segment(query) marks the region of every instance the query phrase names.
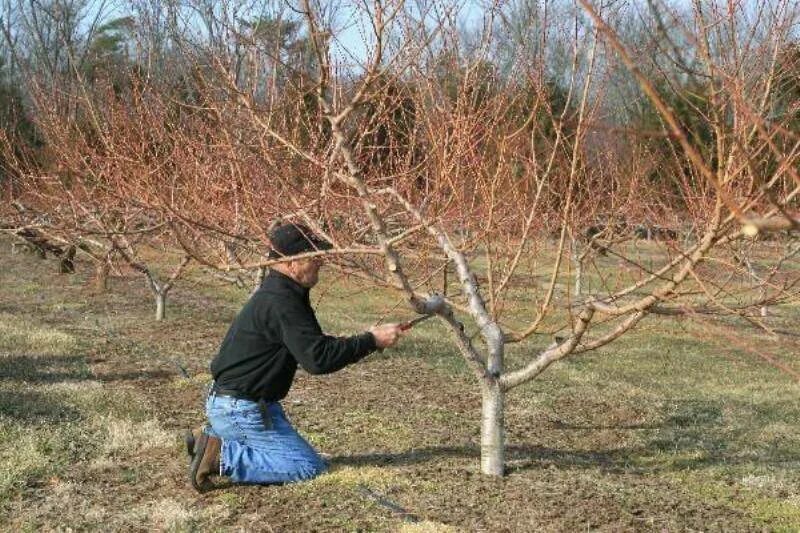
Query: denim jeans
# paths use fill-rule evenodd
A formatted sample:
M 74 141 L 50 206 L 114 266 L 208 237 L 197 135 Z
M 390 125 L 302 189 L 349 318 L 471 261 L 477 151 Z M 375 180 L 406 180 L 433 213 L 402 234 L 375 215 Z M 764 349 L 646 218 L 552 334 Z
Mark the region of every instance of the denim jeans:
M 210 426 L 206 428 L 207 434 L 221 438 L 222 446 L 220 457 L 220 475 L 229 476 L 234 483 L 269 484 L 285 483 L 311 479 L 327 470 L 327 464 L 314 449 L 292 426 L 278 402 L 269 403 L 268 407 L 272 428 L 266 429 L 258 404 L 254 402 L 221 395 L 211 392 L 206 400 L 206 411 Z

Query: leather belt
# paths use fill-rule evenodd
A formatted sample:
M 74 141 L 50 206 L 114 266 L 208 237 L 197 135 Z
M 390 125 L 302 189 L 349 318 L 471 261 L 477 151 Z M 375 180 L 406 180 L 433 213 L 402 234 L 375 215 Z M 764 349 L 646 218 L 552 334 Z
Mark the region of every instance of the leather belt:
M 212 392 L 218 395 L 233 397 L 233 398 L 246 400 L 254 402 L 258 402 L 261 398 L 260 398 L 243 393 L 233 389 L 228 389 L 220 387 L 215 384 L 212 388 Z
M 231 389 L 220 388 L 215 383 L 212 388 L 212 392 L 218 395 L 231 397 L 236 399 L 240 399 L 253 402 L 257 404 L 262 419 L 262 423 L 267 431 L 273 429 L 272 419 L 268 409 L 269 402 L 263 398 L 257 398 L 247 394 Z

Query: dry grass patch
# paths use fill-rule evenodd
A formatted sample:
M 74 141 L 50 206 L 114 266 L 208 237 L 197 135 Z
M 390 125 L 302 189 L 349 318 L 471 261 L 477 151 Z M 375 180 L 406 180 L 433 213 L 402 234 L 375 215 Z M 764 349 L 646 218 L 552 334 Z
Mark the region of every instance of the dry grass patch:
M 401 526 L 398 533 L 456 533 L 462 531 L 452 526 L 438 522 L 427 520 L 416 523 L 406 523 Z
M 404 419 L 402 413 L 398 413 L 394 416 L 387 416 L 389 413 L 371 409 L 350 408 L 343 427 L 350 435 L 358 436 L 360 442 L 369 443 L 390 443 L 394 447 L 405 448 L 411 446 L 414 440 L 413 430 L 406 419 Z
M 144 525 L 148 529 L 154 531 L 196 531 L 205 529 L 198 527 L 202 523 L 216 523 L 229 518 L 231 511 L 223 504 L 213 504 L 202 508 L 197 506 L 192 502 L 182 501 L 172 498 L 161 499 L 143 502 L 133 508 L 129 512 L 111 519 L 113 523 L 118 520 L 123 524 L 140 530 Z
M 149 524 L 151 528 L 161 531 L 193 531 L 200 517 L 200 511 L 190 508 L 187 504 L 171 498 L 142 503 L 125 516 L 125 521 L 140 528 L 142 524 Z
M 99 429 L 104 432 L 106 436 L 103 442 L 102 451 L 105 455 L 129 455 L 146 450 L 156 448 L 171 448 L 174 443 L 174 434 L 164 430 L 157 420 L 153 419 L 137 422 L 126 419 L 119 419 L 111 417 L 102 417 L 99 421 Z
M 189 378 L 181 377 L 176 378 L 169 382 L 168 386 L 172 389 L 177 390 L 195 389 L 199 385 L 206 386 L 211 382 L 212 378 L 210 373 L 201 372 L 190 377 Z
M 321 491 L 326 491 L 333 488 L 338 492 L 344 490 L 348 491 L 356 489 L 361 486 L 366 486 L 373 490 L 384 491 L 392 489 L 408 487 L 410 482 L 394 471 L 387 468 L 369 467 L 339 467 L 333 466 L 331 470 L 321 476 L 305 482 L 287 485 L 285 488 L 298 495 L 305 497 Z
M 43 452 L 41 439 L 34 433 L 29 431 L 11 432 L 4 430 L 0 436 L 0 501 L 11 491 L 47 470 L 49 462 L 47 454 Z
M 356 487 L 360 485 L 367 485 L 371 488 L 378 490 L 383 490 L 400 485 L 408 485 L 407 480 L 401 478 L 394 472 L 386 468 L 370 467 L 347 467 L 337 468 L 335 467 L 324 475 L 314 479 L 305 485 L 309 487 L 323 485 L 339 485 L 347 487 Z M 296 487 L 301 487 L 304 485 L 296 485 Z
M 38 326 L 18 316 L 7 313 L 0 313 L 0 352 L 13 353 L 28 353 L 40 355 L 59 355 L 69 353 L 77 347 L 76 339 L 72 336 L 52 328 Z
M 92 394 L 105 388 L 101 382 L 94 380 L 81 380 L 79 381 L 70 381 L 58 382 L 45 385 L 42 389 L 52 393 L 65 394 L 69 397 L 82 394 Z

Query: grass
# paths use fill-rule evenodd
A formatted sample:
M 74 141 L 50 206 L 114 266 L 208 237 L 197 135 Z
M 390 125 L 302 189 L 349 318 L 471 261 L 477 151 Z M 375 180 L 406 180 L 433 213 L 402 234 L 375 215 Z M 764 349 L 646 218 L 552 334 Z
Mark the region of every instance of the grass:
M 87 287 L 88 267 L 80 264 L 76 276 L 59 276 L 54 265 L 25 254 L 0 256 L 0 530 L 67 529 L 196 531 L 200 530 L 465 531 L 603 530 L 607 531 L 748 530 L 797 531 L 800 527 L 800 386 L 744 346 L 766 348 L 795 369 L 800 368 L 796 346 L 730 327 L 713 334 L 693 322 L 647 319 L 632 333 L 598 352 L 556 364 L 539 379 L 513 390 L 507 401 L 508 475 L 500 481 L 479 475 L 480 393 L 441 325 L 431 321 L 417 328 L 400 346 L 330 376 L 313 377 L 300 373 L 284 406 L 300 430 L 333 461 L 330 473 L 309 482 L 285 487 L 232 487 L 199 496 L 186 486 L 181 431 L 202 421 L 202 394 L 209 377 L 207 365 L 232 318 L 247 297 L 247 291 L 199 281 L 197 273 L 176 286 L 168 304 L 168 321 L 152 322 L 152 302 L 139 277 L 114 278 L 108 294 L 96 295 Z M 327 279 L 313 295 L 325 331 L 343 334 L 363 330 L 373 323 L 412 317 L 395 295 Z M 770 320 L 789 330 L 800 315 L 797 308 L 783 307 Z M 511 369 L 530 358 L 534 346 L 512 346 L 507 363 Z M 408 512 L 405 516 L 365 494 L 364 488 Z
M 68 354 L 76 348 L 76 340 L 73 336 L 48 327 L 40 327 L 29 321 L 8 313 L 0 313 L 0 351 L 7 352 L 13 351 L 34 353 L 38 356 L 55 356 Z

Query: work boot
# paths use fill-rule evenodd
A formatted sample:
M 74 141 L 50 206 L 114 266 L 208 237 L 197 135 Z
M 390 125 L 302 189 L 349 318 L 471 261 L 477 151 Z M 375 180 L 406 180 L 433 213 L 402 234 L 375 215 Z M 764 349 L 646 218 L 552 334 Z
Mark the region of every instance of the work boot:
M 195 448 L 196 444 L 203 432 L 202 428 L 197 428 L 199 429 L 186 430 L 184 434 L 184 440 L 186 447 L 187 454 L 188 454 L 191 460 L 195 455 Z
M 190 464 L 189 471 L 189 479 L 192 486 L 199 492 L 203 492 L 212 487 L 210 480 L 210 476 L 219 474 L 220 466 L 220 454 L 222 442 L 220 438 L 210 436 L 203 432 L 196 440 L 194 448 L 195 454 Z

